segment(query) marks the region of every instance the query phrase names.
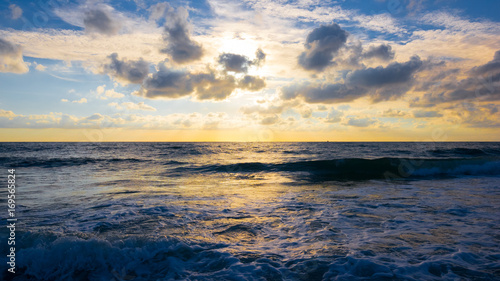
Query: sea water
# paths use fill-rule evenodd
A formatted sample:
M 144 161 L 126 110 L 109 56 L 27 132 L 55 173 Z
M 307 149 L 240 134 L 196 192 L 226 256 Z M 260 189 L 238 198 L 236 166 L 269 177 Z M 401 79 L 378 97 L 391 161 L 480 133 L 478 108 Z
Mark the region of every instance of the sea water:
M 500 280 L 500 143 L 328 143 L 0 143 L 0 160 L 6 186 L 0 190 L 1 202 L 0 211 L 3 228 L 0 239 L 0 251 L 4 257 L 1 280 Z M 8 240 L 7 169 L 16 169 L 16 275 L 7 271 Z

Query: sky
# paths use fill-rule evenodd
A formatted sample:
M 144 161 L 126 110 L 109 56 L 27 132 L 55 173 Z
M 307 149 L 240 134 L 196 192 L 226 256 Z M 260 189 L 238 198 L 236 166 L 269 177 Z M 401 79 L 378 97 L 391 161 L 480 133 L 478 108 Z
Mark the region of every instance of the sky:
M 294 0 L 252 0 L 156 1 L 136 0 L 120 1 L 66 0 L 10 1 L 0 0 L 0 141 L 382 141 L 500 141 L 500 1 L 430 0 Z

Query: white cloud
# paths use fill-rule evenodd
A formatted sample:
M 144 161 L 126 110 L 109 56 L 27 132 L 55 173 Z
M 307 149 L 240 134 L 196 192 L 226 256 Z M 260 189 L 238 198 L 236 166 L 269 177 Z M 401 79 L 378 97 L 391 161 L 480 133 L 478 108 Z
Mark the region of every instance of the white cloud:
M 8 111 L 1 109 L 0 110 L 0 117 L 12 118 L 16 116 L 12 111 Z
M 67 99 L 61 99 L 61 102 L 69 102 L 69 100 Z
M 19 44 L 23 46 L 23 51 L 24 55 L 36 58 L 41 58 L 68 61 L 85 61 L 95 65 L 96 68 L 103 60 L 113 52 L 117 52 L 122 56 L 133 60 L 137 60 L 143 58 L 147 61 L 155 63 L 164 60 L 165 56 L 156 51 L 161 42 L 161 31 L 159 28 L 156 33 L 151 32 L 147 33 L 138 32 L 133 34 L 121 34 L 110 37 L 102 36 L 97 37 L 90 40 L 82 31 L 66 30 L 42 29 L 44 30 L 29 31 L 0 30 L 0 37 Z
M 237 129 L 242 127 L 242 121 L 234 118 L 230 118 L 224 113 L 210 113 L 203 115 L 198 113 L 184 114 L 177 113 L 163 116 L 159 115 L 117 114 L 111 116 L 95 113 L 85 117 L 78 117 L 71 115 L 51 112 L 50 114 L 40 115 L 18 115 L 13 112 L 0 109 L 0 128 L 95 128 L 96 126 L 102 128 L 125 128 L 148 129 L 211 129 L 217 128 L 222 129 Z
M 41 64 L 35 63 L 36 67 L 34 68 L 39 71 L 44 71 L 48 68 L 47 67 Z
M 87 103 L 87 99 L 85 98 L 81 98 L 80 100 L 75 100 L 71 102 L 73 103 Z
M 98 86 L 96 90 L 97 94 L 101 95 L 102 94 L 104 93 L 106 85 L 101 85 L 103 86 Z
M 106 100 L 109 98 L 121 98 L 125 96 L 124 94 L 117 92 L 113 89 L 107 90 L 105 90 L 106 85 L 102 85 L 97 87 L 96 92 L 100 99 L 105 100 Z
M 460 17 L 447 12 L 441 12 L 433 12 L 425 14 L 420 20 L 420 22 L 440 27 L 444 27 L 450 30 L 470 32 L 488 32 L 493 34 L 497 34 L 500 30 L 500 26 L 498 23 L 487 21 L 478 21 L 474 22 Z
M 110 98 L 121 98 L 125 96 L 124 94 L 116 92 L 114 89 L 109 89 L 111 90 L 106 90 L 104 94 L 105 97 Z
M 108 104 L 108 105 L 114 107 L 119 110 L 123 109 L 124 108 L 130 110 L 135 110 L 152 111 L 156 111 L 156 108 L 153 107 L 145 104 L 144 102 L 135 103 L 131 102 L 124 102 L 120 104 L 116 103 L 117 102 L 113 102 Z

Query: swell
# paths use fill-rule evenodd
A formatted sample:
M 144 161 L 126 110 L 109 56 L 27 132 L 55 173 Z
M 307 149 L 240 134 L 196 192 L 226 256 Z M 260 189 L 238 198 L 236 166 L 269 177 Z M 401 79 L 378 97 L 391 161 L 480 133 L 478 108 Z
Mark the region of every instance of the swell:
M 419 158 L 383 158 L 373 159 L 348 158 L 344 159 L 320 160 L 291 162 L 279 163 L 275 164 L 259 162 L 249 162 L 233 164 L 225 164 L 205 165 L 194 167 L 184 167 L 175 169 L 176 172 L 217 173 L 256 173 L 279 172 L 290 173 L 295 175 L 300 174 L 320 179 L 359 180 L 364 179 L 423 178 L 430 178 L 447 176 L 455 177 L 471 175 L 487 175 L 496 176 L 500 175 L 500 159 L 496 158 L 457 158 L 449 159 Z

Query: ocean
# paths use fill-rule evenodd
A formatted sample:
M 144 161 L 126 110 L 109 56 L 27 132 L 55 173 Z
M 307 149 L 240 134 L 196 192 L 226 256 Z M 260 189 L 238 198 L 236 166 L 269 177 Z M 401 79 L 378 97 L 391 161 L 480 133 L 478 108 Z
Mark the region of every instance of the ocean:
M 4 258 L 0 279 L 5 280 L 500 280 L 500 143 L 325 143 L 0 143 L 0 156 L 4 185 L 0 192 L 0 211 L 3 229 L 0 233 L 0 250 Z M 9 272 L 9 222 L 7 181 L 10 173 L 15 174 L 15 273 Z

